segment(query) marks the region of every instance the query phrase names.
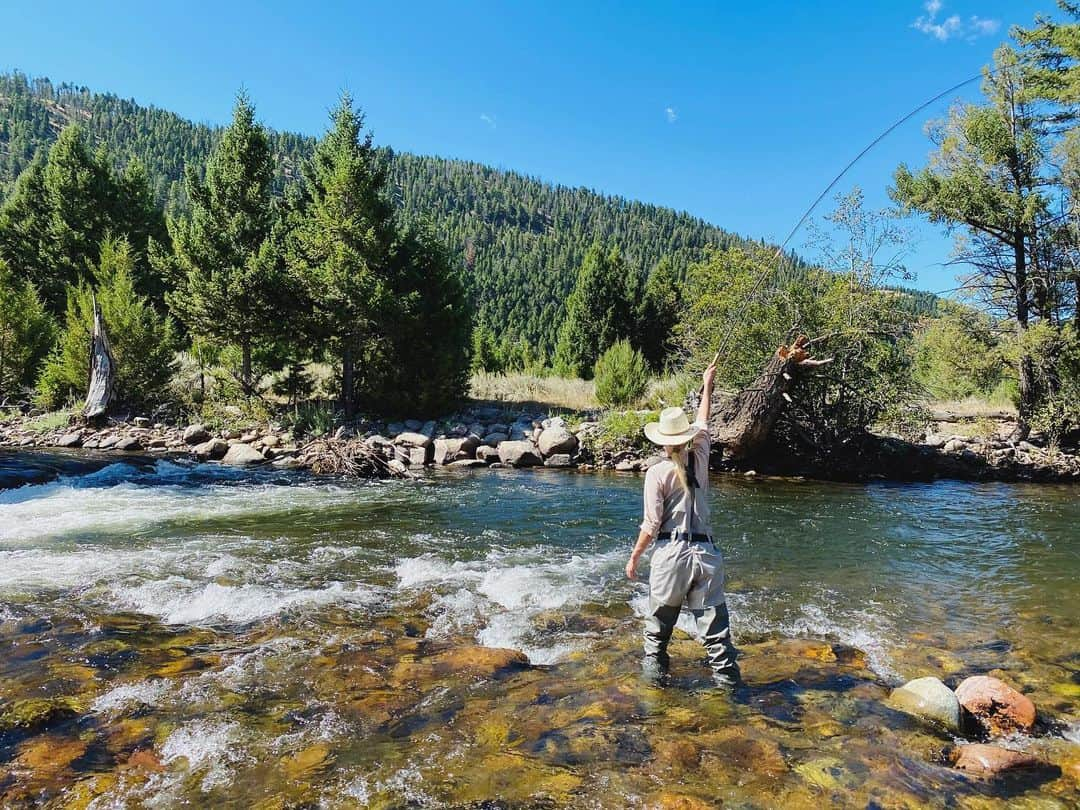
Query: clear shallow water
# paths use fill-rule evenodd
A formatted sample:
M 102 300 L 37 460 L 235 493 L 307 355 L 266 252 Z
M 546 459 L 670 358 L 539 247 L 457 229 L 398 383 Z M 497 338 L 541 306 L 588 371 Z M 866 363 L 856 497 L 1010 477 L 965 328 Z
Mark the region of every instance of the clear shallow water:
M 961 484 L 840 486 L 788 481 L 714 480 L 715 529 L 725 553 L 733 623 L 751 690 L 736 707 L 696 693 L 706 674 L 693 643 L 676 650 L 677 686 L 665 692 L 644 688 L 634 678 L 644 583 L 627 583 L 621 573 L 640 513 L 640 478 L 510 470 L 437 476 L 423 484 L 346 482 L 166 462 L 0 454 L 0 640 L 12 653 L 0 665 L 5 705 L 31 697 L 78 697 L 67 715 L 0 735 L 0 793 L 10 804 L 29 795 L 106 806 L 168 806 L 185 802 L 242 806 L 254 795 L 325 806 L 465 805 L 488 798 L 585 806 L 651 806 L 662 789 L 748 807 L 819 802 L 824 794 L 865 807 L 867 800 L 935 806 L 1028 800 L 1069 807 L 1080 731 L 1080 506 L 1076 488 Z M 993 787 L 956 776 L 939 764 L 949 742 L 879 707 L 891 684 L 929 673 L 954 683 L 968 674 L 996 669 L 1032 695 L 1046 720 L 1037 740 L 1023 742 L 1059 765 L 1057 776 Z M 519 650 L 541 669 L 488 669 L 443 662 L 449 652 L 474 646 Z M 765 771 L 753 778 L 705 767 L 707 752 L 726 751 Z M 65 764 L 31 767 L 40 741 L 78 755 Z M 687 739 L 702 750 L 670 761 L 670 741 Z M 133 752 L 149 752 L 153 765 L 127 767 Z M 507 784 L 477 778 L 495 772 L 509 773 Z M 292 776 L 279 787 L 269 773 Z

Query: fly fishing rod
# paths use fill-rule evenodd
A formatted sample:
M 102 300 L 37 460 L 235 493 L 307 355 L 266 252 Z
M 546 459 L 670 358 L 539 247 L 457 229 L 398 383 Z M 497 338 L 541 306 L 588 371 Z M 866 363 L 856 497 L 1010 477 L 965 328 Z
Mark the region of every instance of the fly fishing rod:
M 890 134 L 916 115 L 948 95 L 983 77 L 992 75 L 998 71 L 992 69 L 987 72 L 981 72 L 958 83 L 937 94 L 913 109 L 893 123 L 876 137 L 853 158 L 842 169 L 813 201 L 777 248 L 767 269 L 772 270 L 773 263 L 779 269 L 779 260 L 786 246 L 809 218 L 817 207 L 847 173 L 869 152 Z M 737 322 L 733 319 L 726 333 L 718 345 L 712 364 L 717 362 L 733 335 Z M 744 306 L 750 304 L 760 291 L 765 280 L 771 273 L 763 272 L 759 275 L 744 302 Z

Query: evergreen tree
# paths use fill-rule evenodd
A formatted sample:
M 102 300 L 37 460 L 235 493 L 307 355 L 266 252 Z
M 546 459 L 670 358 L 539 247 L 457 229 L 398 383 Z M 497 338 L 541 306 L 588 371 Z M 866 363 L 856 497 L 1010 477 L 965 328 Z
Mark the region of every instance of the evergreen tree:
M 84 397 L 90 372 L 90 350 L 93 328 L 93 302 L 96 296 L 116 365 L 115 374 L 116 393 L 120 401 L 132 404 L 151 404 L 160 399 L 171 376 L 176 342 L 172 321 L 158 314 L 147 297 L 140 295 L 135 286 L 135 254 L 125 239 L 107 239 L 102 243 L 99 264 L 93 271 L 93 284 L 85 280 L 69 291 L 64 329 L 58 344 L 48 359 L 38 382 L 38 402 L 50 408 Z
M 140 289 L 161 301 L 162 281 L 148 274 L 144 254 L 150 237 L 164 240 L 164 219 L 152 196 L 146 172 L 133 160 L 122 174 L 114 172 L 104 148 L 92 155 L 87 151 L 84 132 L 77 126 L 68 126 L 48 151 L 42 149 L 22 174 L 0 210 L 0 255 L 19 273 L 40 288 L 50 309 L 58 312 L 63 306 L 66 287 L 88 278 L 102 239 L 109 234 L 127 237 L 135 250 Z
M 52 345 L 55 338 L 55 326 L 31 283 L 16 277 L 4 261 L 0 259 L 0 402 L 18 393 L 25 386 L 31 383 L 41 361 Z
M 387 182 L 386 166 L 373 147 L 371 134 L 362 134 L 364 116 L 354 108 L 351 97 L 345 92 L 332 115 L 332 127 L 316 146 L 313 157 L 304 167 L 304 205 L 289 239 L 289 265 L 302 282 L 319 316 L 313 325 L 317 337 L 327 341 L 342 365 L 342 407 L 349 417 L 355 413 L 359 384 L 355 372 L 360 357 L 372 358 L 377 352 L 381 338 L 380 328 L 390 307 L 394 306 L 390 252 L 394 237 L 393 208 L 384 193 Z
M 556 371 L 570 376 L 589 377 L 597 360 L 604 351 L 619 339 L 628 337 L 634 330 L 633 303 L 630 299 L 629 277 L 618 247 L 606 249 L 597 242 L 587 253 L 579 271 L 576 284 L 567 302 L 566 318 L 560 329 L 555 358 Z
M 472 314 L 462 277 L 445 250 L 427 229 L 408 228 L 395 241 L 390 259 L 392 301 L 382 314 L 379 324 L 380 340 L 373 342 L 365 360 L 362 394 L 363 402 L 383 412 L 418 415 L 438 413 L 457 403 L 467 389 L 469 373 L 469 342 L 472 329 Z
M 108 214 L 118 208 L 110 169 L 99 160 L 103 155 L 91 155 L 86 145 L 84 131 L 75 124 L 64 129 L 50 150 L 44 171 L 44 188 L 50 209 L 49 238 L 52 243 L 52 287 L 58 283 L 75 285 L 87 278 L 98 254 L 100 244 L 113 224 Z
M 54 245 L 50 237 L 51 210 L 45 188 L 45 169 L 47 149 L 38 150 L 33 160 L 19 176 L 11 193 L 0 207 L 0 256 L 18 275 L 34 284 L 43 294 L 53 310 L 63 303 L 63 282 L 52 274 L 55 263 Z
M 673 332 L 683 306 L 683 288 L 672 263 L 666 256 L 654 267 L 647 280 L 637 308 L 637 326 L 634 343 L 654 371 L 661 371 L 673 348 Z
M 471 364 L 473 372 L 480 372 L 499 373 L 504 369 L 493 331 L 484 324 L 480 324 L 473 329 L 471 356 Z
M 173 275 L 175 289 L 166 296 L 169 306 L 194 335 L 239 347 L 241 354 L 241 383 L 246 394 L 252 391 L 252 352 L 256 344 L 285 331 L 281 312 L 290 294 L 279 245 L 271 236 L 275 210 L 271 193 L 273 166 L 266 132 L 254 117 L 256 111 L 243 91 L 237 97 L 232 122 L 208 160 L 204 183 L 191 166 L 187 169 L 186 184 L 191 207 L 190 216 L 170 223 L 176 253 L 154 251 L 154 260 L 161 273 Z

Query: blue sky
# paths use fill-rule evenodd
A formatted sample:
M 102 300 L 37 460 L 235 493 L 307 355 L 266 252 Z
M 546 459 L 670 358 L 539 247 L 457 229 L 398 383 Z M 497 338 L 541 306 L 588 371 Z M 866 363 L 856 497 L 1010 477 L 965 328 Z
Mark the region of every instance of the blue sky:
M 236 89 L 247 87 L 264 122 L 276 128 L 319 134 L 339 92 L 347 87 L 362 106 L 378 143 L 409 151 L 470 159 L 563 183 L 676 207 L 748 236 L 780 240 L 835 173 L 887 125 L 934 94 L 978 72 L 1013 25 L 1055 10 L 1052 0 L 892 0 L 888 2 L 591 2 L 207 3 L 50 3 L 4 2 L 5 33 L 0 67 L 116 93 L 212 124 L 227 122 Z M 888 137 L 839 186 L 861 185 L 872 205 L 884 205 L 892 171 L 900 161 L 922 166 L 929 148 L 922 125 L 948 108 L 944 102 Z M 956 269 L 943 266 L 952 241 L 935 228 L 915 223 L 911 268 L 921 289 L 952 288 Z M 805 231 L 791 245 L 804 251 Z M 977 83 L 963 95 L 974 99 Z

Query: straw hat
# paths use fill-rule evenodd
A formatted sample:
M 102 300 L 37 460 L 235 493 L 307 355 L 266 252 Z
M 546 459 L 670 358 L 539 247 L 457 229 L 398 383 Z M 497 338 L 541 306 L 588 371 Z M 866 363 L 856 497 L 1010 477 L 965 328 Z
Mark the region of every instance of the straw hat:
M 644 432 L 647 438 L 655 444 L 663 446 L 677 445 L 685 443 L 693 439 L 698 430 L 691 426 L 683 409 L 679 407 L 669 407 L 661 411 L 658 422 L 647 423 L 644 427 Z

